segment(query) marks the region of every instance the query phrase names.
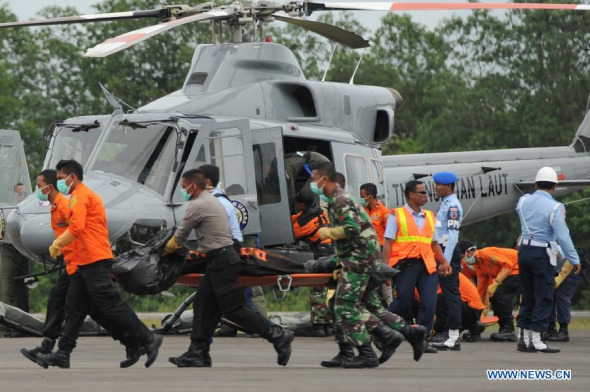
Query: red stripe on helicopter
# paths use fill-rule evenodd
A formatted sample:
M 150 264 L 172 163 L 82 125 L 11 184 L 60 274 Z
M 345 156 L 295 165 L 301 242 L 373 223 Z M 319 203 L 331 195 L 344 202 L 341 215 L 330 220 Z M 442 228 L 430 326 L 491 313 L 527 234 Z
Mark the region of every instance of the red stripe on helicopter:
M 117 37 L 111 38 L 104 41 L 103 44 L 121 42 L 130 42 L 140 38 L 146 35 L 147 34 L 140 34 L 124 35 Z

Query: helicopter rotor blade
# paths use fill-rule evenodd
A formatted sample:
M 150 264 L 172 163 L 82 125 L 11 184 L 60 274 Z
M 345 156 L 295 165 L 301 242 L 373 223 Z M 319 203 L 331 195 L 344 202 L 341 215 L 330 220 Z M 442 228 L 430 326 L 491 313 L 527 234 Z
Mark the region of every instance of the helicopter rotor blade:
M 179 26 L 193 22 L 224 18 L 230 16 L 230 12 L 218 10 L 214 10 L 185 17 L 128 32 L 113 38 L 108 39 L 101 43 L 87 50 L 84 57 L 105 57 L 120 51 L 143 41 L 154 36 Z
M 275 19 L 298 26 L 313 32 L 333 41 L 354 49 L 370 47 L 369 42 L 359 35 L 353 32 L 325 23 L 303 19 L 276 15 L 272 15 Z
M 408 2 L 404 3 L 392 2 L 352 2 L 348 3 L 338 2 L 321 3 L 310 1 L 306 3 L 309 11 L 334 10 L 400 11 L 439 10 L 459 10 L 500 9 L 543 10 L 576 10 L 581 11 L 590 10 L 590 5 L 580 4 L 575 4 L 535 3 L 438 3 L 414 3 Z
M 0 23 L 0 28 L 37 26 L 65 24 L 87 23 L 101 21 L 107 21 L 131 19 L 153 18 L 162 19 L 167 19 L 171 17 L 171 12 L 170 8 L 163 8 L 159 9 L 139 11 L 116 12 L 110 13 L 96 14 L 80 15 L 54 18 L 12 22 Z

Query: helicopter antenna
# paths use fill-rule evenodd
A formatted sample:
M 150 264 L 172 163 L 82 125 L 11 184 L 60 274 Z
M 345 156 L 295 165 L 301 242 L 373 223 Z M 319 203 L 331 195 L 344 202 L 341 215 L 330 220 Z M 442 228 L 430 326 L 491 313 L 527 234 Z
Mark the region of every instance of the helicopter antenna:
M 362 60 L 363 56 L 362 54 L 361 56 L 352 75 L 350 80 L 349 84 L 354 84 L 354 78 Z
M 330 66 L 334 55 L 336 50 L 336 45 L 334 45 L 334 47 L 330 56 L 328 64 L 327 63 L 326 69 L 321 80 L 323 82 L 325 81 L 329 67 Z
M 115 96 L 109 91 L 106 88 L 102 83 L 99 83 L 100 87 L 108 102 L 113 108 L 115 113 L 120 114 L 124 113 L 123 112 L 123 106 L 121 105 L 124 105 L 135 111 L 136 109 L 119 98 Z

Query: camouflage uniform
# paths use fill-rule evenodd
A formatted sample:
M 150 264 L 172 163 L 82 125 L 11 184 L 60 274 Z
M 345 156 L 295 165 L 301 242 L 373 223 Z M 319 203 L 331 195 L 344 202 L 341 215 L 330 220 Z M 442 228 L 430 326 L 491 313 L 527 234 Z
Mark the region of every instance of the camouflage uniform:
M 371 342 L 370 332 L 382 321 L 392 329 L 401 330 L 405 323 L 402 318 L 385 310 L 381 304 L 374 287 L 368 287 L 371 268 L 381 261 L 379 256 L 380 248 L 377 236 L 374 230 L 369 217 L 362 206 L 346 192 L 340 188 L 336 188 L 335 192 L 330 200 L 328 212 L 330 220 L 335 227 L 342 226 L 348 238 L 334 241 L 336 256 L 342 268 L 342 273 L 338 281 L 335 298 L 336 337 L 338 342 L 343 343 L 347 341 L 358 347 Z
M 327 287 L 310 287 L 310 307 L 311 323 L 315 325 L 316 324 L 333 324 L 333 316 L 327 303 L 328 289 Z

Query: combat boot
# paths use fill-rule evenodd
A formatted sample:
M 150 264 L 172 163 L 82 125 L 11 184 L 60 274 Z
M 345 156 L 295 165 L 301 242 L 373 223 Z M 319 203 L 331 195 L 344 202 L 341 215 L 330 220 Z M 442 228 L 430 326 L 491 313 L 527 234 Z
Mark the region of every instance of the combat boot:
M 326 331 L 324 325 L 325 324 L 312 324 L 311 332 L 310 332 L 309 336 L 312 337 L 326 337 Z
M 131 345 L 126 345 L 126 359 L 120 362 L 120 368 L 127 368 L 137 363 L 142 355 L 146 354 L 146 349 L 144 345 L 139 347 Z
M 510 330 L 506 328 L 502 328 L 498 331 L 500 332 L 492 333 L 490 336 L 490 340 L 493 341 L 497 342 L 508 341 L 513 342 L 518 340 L 517 336 L 516 335 L 513 330 Z
M 322 361 L 320 366 L 331 368 L 337 367 L 341 367 L 344 362 L 352 360 L 355 356 L 352 344 L 348 343 L 338 343 L 339 347 L 339 352 L 336 356 L 329 360 Z
M 269 342 L 273 343 L 273 346 L 278 355 L 277 363 L 282 366 L 286 366 L 290 358 L 291 354 L 291 344 L 294 338 L 294 332 L 285 330 L 280 326 L 275 324 L 270 326 L 270 328 L 265 337 Z
M 415 361 L 419 361 L 423 354 L 426 347 L 426 337 L 427 331 L 425 326 L 419 326 L 413 327 L 407 323 L 402 329 L 401 333 L 404 337 L 411 345 L 413 349 L 413 358 Z M 380 359 L 380 363 L 384 363 Z
M 529 336 L 529 330 L 524 329 L 520 327 L 519 336 L 519 337 L 517 345 L 517 351 L 522 352 L 528 352 L 528 342 L 530 341 Z
M 562 327 L 556 334 L 552 335 L 547 338 L 547 341 L 558 342 L 569 342 L 569 335 L 567 327 L 565 328 Z
M 163 339 L 161 335 L 151 332 L 145 345 L 145 349 L 147 356 L 146 362 L 145 363 L 145 367 L 148 368 L 153 364 L 156 359 L 158 355 L 160 346 L 162 345 Z
M 70 353 L 61 350 L 55 351 L 57 352 L 46 354 L 37 354 L 37 364 L 42 367 L 46 369 L 50 366 L 56 366 L 60 368 L 66 368 L 64 369 L 70 368 Z
M 445 342 L 439 343 L 433 343 L 432 346 L 438 350 L 442 350 L 461 351 L 461 345 L 459 339 L 459 329 L 449 329 L 449 338 Z
M 430 342 L 433 343 L 441 343 L 447 340 L 448 338 L 448 333 L 446 332 L 436 332 L 432 337 L 431 335 Z
M 559 353 L 561 349 L 549 346 L 543 342 L 542 343 L 541 336 L 541 332 L 529 331 L 530 335 L 530 342 L 528 347 L 528 351 L 531 352 L 555 353 Z
M 54 348 L 56 340 L 52 338 L 48 337 L 44 337 L 41 343 L 41 345 L 33 349 L 25 348 L 27 347 L 21 348 L 20 352 L 27 358 L 33 362 L 37 364 L 37 358 L 38 354 L 50 354 Z
M 210 344 L 207 342 L 191 341 L 188 351 L 184 353 L 178 357 L 170 357 L 168 361 L 179 367 L 211 367 L 211 358 L 209 352 Z
M 379 359 L 379 364 L 385 363 L 395 352 L 395 351 L 404 340 L 404 336 L 398 332 L 390 328 L 384 324 L 380 322 L 378 326 L 371 331 L 371 333 L 375 339 L 379 341 L 379 346 L 383 348 L 381 348 L 382 353 Z
M 379 360 L 370 343 L 367 343 L 358 347 L 359 355 L 348 361 L 342 363 L 342 368 L 358 368 L 356 369 L 365 368 L 375 368 L 379 366 Z

